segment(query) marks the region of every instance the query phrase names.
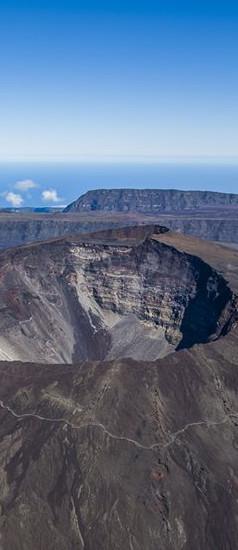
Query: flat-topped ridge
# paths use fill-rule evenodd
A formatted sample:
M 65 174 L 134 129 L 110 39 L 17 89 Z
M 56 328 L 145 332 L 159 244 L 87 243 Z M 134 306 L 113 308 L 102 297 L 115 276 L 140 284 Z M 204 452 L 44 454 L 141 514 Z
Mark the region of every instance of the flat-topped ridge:
M 225 206 L 234 207 L 238 207 L 238 195 L 233 193 L 223 193 L 208 191 L 187 191 L 172 189 L 108 189 L 92 190 L 81 196 L 65 208 L 64 212 L 72 212 L 76 211 L 81 212 L 93 211 L 118 212 L 132 212 L 155 213 L 192 210 Z

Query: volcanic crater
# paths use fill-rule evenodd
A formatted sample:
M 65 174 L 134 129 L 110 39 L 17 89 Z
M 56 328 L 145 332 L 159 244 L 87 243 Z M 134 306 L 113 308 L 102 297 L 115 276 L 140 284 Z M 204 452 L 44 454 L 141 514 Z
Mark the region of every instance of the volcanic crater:
M 66 238 L 29 245 L 2 252 L 0 256 L 0 276 L 1 280 L 0 301 L 0 360 L 37 361 L 43 363 L 75 363 L 80 360 L 100 360 L 127 357 L 138 359 L 155 360 L 178 350 L 224 336 L 231 327 L 235 313 L 234 296 L 223 276 L 201 259 L 158 241 L 158 235 L 167 231 L 164 227 L 154 226 L 142 226 Z

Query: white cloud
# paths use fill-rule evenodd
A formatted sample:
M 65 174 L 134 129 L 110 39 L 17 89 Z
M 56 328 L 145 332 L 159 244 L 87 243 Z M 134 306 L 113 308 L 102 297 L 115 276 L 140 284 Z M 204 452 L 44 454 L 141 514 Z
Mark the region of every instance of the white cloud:
M 63 200 L 59 197 L 56 189 L 47 189 L 42 192 L 42 199 L 45 201 L 55 202 L 55 203 L 60 201 Z
M 13 207 L 20 207 L 24 201 L 21 195 L 11 192 L 6 192 L 4 195 L 6 201 L 10 203 L 12 206 Z
M 25 192 L 29 190 L 37 187 L 37 185 L 33 180 L 29 179 L 24 179 L 26 180 L 17 181 L 15 185 L 13 186 L 17 189 L 23 192 Z

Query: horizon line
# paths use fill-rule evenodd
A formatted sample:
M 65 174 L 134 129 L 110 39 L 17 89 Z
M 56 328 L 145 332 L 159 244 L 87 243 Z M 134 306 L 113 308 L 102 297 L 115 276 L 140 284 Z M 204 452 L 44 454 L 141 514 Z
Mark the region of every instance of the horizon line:
M 96 164 L 115 164 L 119 163 L 132 164 L 179 164 L 238 164 L 238 155 L 226 155 L 222 156 L 208 155 L 192 155 L 188 156 L 184 155 L 175 156 L 169 155 L 165 156 L 149 155 L 85 155 L 74 156 L 76 155 L 62 157 L 61 155 L 56 156 L 44 156 L 34 157 L 36 156 L 29 157 L 15 156 L 0 158 L 0 163 L 61 163 Z

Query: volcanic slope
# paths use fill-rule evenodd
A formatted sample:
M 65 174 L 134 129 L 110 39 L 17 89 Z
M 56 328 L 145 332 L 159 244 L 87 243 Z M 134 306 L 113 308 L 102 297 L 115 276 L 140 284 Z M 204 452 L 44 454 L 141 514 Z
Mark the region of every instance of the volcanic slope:
M 214 338 L 212 342 L 196 344 L 154 361 L 136 361 L 132 359 L 116 359 L 109 361 L 85 361 L 72 365 L 45 365 L 0 362 L 0 535 L 0 545 L 8 550 L 196 550 L 237 550 L 238 531 L 237 516 L 238 484 L 238 409 L 237 405 L 238 369 L 238 333 L 236 303 L 238 287 L 238 253 L 225 248 L 171 233 L 153 233 L 153 237 L 140 235 L 140 241 L 130 245 L 134 249 L 145 245 L 154 259 L 154 248 L 167 254 L 180 253 L 184 262 L 198 260 L 209 269 L 219 283 L 207 286 L 206 301 L 213 297 L 213 310 L 206 309 L 206 318 L 210 319 L 212 311 L 217 310 L 216 301 L 222 284 L 223 292 L 232 294 L 222 307 L 215 331 L 214 325 L 204 332 L 204 321 L 196 331 L 202 341 Z M 62 254 L 66 249 L 66 243 L 58 242 Z M 125 247 L 125 236 L 120 234 L 121 246 Z M 176 270 L 177 259 L 170 268 L 170 273 Z M 60 256 L 54 243 L 55 261 Z M 200 315 L 195 294 L 195 313 Z M 49 243 L 34 251 L 53 246 Z M 102 240 L 106 235 L 97 238 L 97 246 Z M 139 257 L 144 257 L 145 252 L 140 250 Z M 116 237 L 111 234 L 111 246 Z
M 156 236 L 165 234 L 167 229 L 157 226 L 144 226 L 139 228 L 127 228 L 77 237 L 40 243 L 2 252 L 0 256 L 0 276 L 1 280 L 0 299 L 0 359 L 8 360 L 33 361 L 47 363 L 74 363 L 80 360 L 98 360 L 128 357 L 139 359 L 153 360 L 196 343 L 209 341 L 225 333 L 234 315 L 234 295 L 223 276 L 203 260 L 160 241 Z

